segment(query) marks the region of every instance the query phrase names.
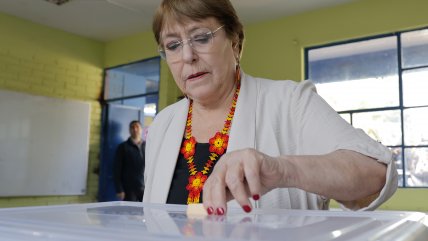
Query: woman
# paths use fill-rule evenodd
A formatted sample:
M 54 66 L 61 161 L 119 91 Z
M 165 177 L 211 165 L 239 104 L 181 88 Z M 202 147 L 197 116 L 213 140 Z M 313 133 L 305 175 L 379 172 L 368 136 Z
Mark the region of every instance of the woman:
M 160 112 L 149 130 L 146 153 L 146 181 L 145 202 L 186 204 L 203 202 L 208 214 L 224 215 L 227 211 L 227 202 L 233 199 L 247 212 L 251 211 L 257 199 L 261 208 L 328 209 L 329 199 L 335 199 L 346 209 L 373 210 L 395 193 L 397 182 L 397 174 L 388 149 L 371 139 L 360 130 L 355 129 L 346 122 L 316 94 L 314 86 L 309 82 L 275 81 L 251 77 L 240 70 L 239 64 L 244 38 L 243 28 L 229 0 L 164 0 L 155 15 L 153 29 L 160 53 L 165 59 L 178 86 L 187 97 Z

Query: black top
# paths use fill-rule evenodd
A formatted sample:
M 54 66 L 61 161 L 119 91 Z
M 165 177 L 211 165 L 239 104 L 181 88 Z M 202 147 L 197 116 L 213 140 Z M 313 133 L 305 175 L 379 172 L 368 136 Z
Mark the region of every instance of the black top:
M 187 204 L 188 192 L 186 188 L 187 184 L 188 184 L 189 172 L 187 161 L 181 153 L 180 153 L 177 161 L 167 200 L 167 203 L 172 204 Z M 195 148 L 195 152 L 194 161 L 197 171 L 202 171 L 205 165 L 209 158 L 210 153 L 209 150 L 209 143 L 196 143 Z M 214 167 L 209 168 L 208 175 L 210 175 Z M 202 193 L 201 191 L 200 201 L 202 204 Z M 217 163 L 218 159 L 214 163 L 214 165 Z

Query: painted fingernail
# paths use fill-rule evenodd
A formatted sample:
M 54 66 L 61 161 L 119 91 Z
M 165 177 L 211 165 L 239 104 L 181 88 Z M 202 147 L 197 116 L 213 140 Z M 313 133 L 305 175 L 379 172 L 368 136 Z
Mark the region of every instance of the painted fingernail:
M 214 213 L 214 209 L 212 207 L 208 207 L 210 208 L 207 208 L 207 211 L 208 215 L 212 215 Z
M 254 194 L 256 195 L 253 195 L 253 200 L 257 200 L 256 201 L 260 199 L 260 196 L 258 194 Z
M 251 207 L 249 205 L 245 205 L 242 207 L 244 211 L 248 213 L 251 212 Z
M 224 215 L 224 209 L 222 208 L 217 208 L 216 213 L 218 215 Z

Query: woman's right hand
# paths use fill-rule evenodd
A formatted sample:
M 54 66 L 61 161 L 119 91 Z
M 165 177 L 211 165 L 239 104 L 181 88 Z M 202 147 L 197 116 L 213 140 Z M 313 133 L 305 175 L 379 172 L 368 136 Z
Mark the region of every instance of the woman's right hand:
M 226 202 L 234 198 L 240 204 L 244 211 L 249 212 L 253 209 L 249 197 L 255 200 L 259 200 L 260 196 L 275 188 L 279 187 L 290 186 L 292 182 L 290 167 L 292 168 L 291 164 L 287 166 L 288 162 L 282 158 L 276 158 L 269 156 L 254 149 L 243 149 L 224 154 L 215 166 L 213 171 L 205 183 L 203 191 L 203 200 L 204 206 L 209 214 L 225 215 L 227 208 Z

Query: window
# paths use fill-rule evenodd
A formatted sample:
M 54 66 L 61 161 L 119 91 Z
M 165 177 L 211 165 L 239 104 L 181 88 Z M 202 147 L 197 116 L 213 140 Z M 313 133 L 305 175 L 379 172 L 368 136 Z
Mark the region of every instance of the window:
M 152 121 L 157 112 L 157 108 L 159 95 L 160 65 L 160 59 L 158 57 L 142 61 L 111 68 L 105 71 L 105 79 L 104 98 L 107 103 L 143 109 L 144 117 L 143 127 L 148 127 Z
M 385 36 L 379 36 L 368 39 L 358 40 L 310 48 L 306 49 L 306 77 L 313 81 L 317 87 L 318 92 L 341 116 L 355 127 L 363 129 L 367 134 L 390 148 L 400 174 L 399 187 L 428 187 L 428 29 L 421 29 L 412 31 L 395 33 Z

